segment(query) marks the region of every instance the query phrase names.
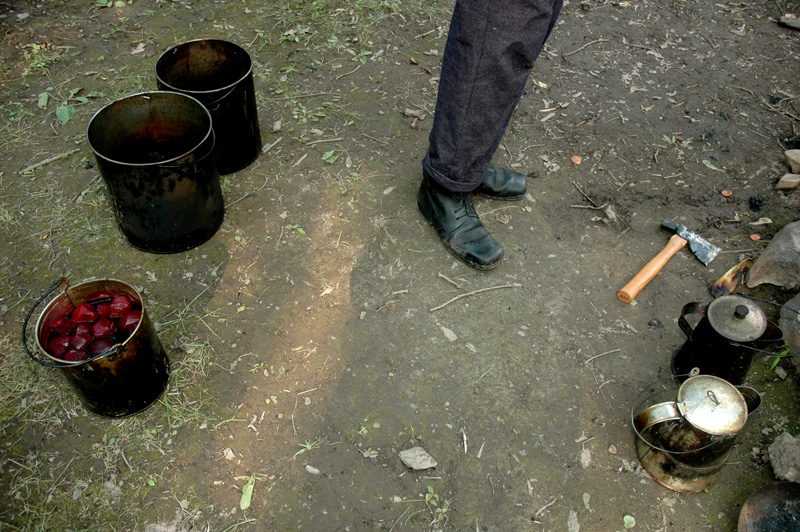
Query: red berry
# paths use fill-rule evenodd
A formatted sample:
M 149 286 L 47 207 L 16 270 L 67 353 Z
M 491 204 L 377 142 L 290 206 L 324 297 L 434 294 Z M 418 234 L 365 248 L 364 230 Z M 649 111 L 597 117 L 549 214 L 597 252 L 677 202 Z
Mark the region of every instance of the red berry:
M 51 339 L 48 346 L 48 351 L 57 358 L 61 358 L 64 353 L 70 349 L 70 343 L 69 345 L 70 337 L 68 336 L 61 336 Z
M 109 317 L 113 318 L 117 318 L 122 316 L 130 310 L 132 305 L 132 302 L 130 298 L 124 295 L 120 295 L 115 297 L 110 304 L 110 310 Z
M 131 310 L 121 317 L 118 323 L 120 330 L 130 334 L 138 325 L 141 319 L 142 311 L 137 309 L 133 309 L 135 310 Z
M 85 351 L 73 349 L 66 352 L 61 358 L 66 361 L 76 362 L 81 361 L 88 360 L 89 356 Z
M 92 325 L 92 335 L 97 338 L 104 337 L 111 337 L 117 331 L 117 326 L 114 322 L 107 318 L 101 318 Z
M 98 314 L 94 307 L 90 304 L 85 302 L 77 306 L 73 312 L 71 317 L 77 322 L 85 322 L 92 323 L 97 320 Z
M 90 351 L 96 355 L 101 354 L 115 345 L 115 341 L 111 338 L 107 338 L 98 338 L 91 343 L 89 347 Z
M 91 334 L 75 334 L 69 338 L 69 345 L 78 350 L 82 350 L 90 343 L 94 340 Z
M 100 318 L 105 318 L 109 317 L 110 311 L 110 303 L 104 302 L 105 303 L 100 303 L 95 306 L 96 310 Z

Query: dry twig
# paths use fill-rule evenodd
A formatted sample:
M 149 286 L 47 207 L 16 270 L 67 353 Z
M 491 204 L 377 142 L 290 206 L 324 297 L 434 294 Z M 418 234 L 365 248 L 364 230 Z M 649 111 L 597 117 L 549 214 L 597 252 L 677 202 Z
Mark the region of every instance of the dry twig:
M 584 362 L 585 365 L 587 365 L 593 360 L 606 355 L 615 353 L 620 351 L 619 347 L 618 349 L 616 349 L 599 354 L 592 357 L 591 357 Z
M 19 175 L 23 175 L 28 172 L 56 161 L 69 156 L 80 151 L 80 148 L 76 148 L 70 151 L 54 156 L 53 156 L 26 167 L 19 171 Z
M 514 288 L 522 286 L 521 284 L 517 283 L 512 283 L 514 284 L 509 284 L 490 287 L 485 288 L 462 294 L 459 295 L 449 300 L 443 304 L 436 307 L 430 309 L 429 312 L 433 312 L 441 309 L 453 302 L 462 298 L 485 292 L 493 290 L 508 288 Z

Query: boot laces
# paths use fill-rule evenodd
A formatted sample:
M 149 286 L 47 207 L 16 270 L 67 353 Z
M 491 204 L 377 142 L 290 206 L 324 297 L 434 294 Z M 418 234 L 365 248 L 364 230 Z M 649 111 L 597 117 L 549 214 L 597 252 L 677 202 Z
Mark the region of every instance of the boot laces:
M 459 193 L 457 197 L 458 202 L 458 206 L 455 211 L 455 215 L 456 219 L 460 220 L 465 217 L 478 217 L 478 216 L 470 197 L 468 193 Z

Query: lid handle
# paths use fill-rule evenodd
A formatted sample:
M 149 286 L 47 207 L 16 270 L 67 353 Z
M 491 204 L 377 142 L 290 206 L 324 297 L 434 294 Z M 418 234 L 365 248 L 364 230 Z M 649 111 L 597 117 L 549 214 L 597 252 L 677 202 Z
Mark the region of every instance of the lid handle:
M 712 402 L 716 405 L 719 406 L 720 402 L 717 398 L 713 390 L 707 390 L 707 395 Z

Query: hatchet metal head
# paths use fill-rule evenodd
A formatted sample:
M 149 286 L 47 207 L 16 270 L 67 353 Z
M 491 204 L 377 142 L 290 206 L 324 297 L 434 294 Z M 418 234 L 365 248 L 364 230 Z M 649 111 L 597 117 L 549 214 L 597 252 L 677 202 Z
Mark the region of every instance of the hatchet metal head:
M 676 223 L 673 219 L 665 218 L 662 223 L 662 227 L 669 229 L 673 231 L 688 242 L 691 250 L 699 260 L 707 266 L 719 253 L 721 249 L 703 238 L 684 225 Z

